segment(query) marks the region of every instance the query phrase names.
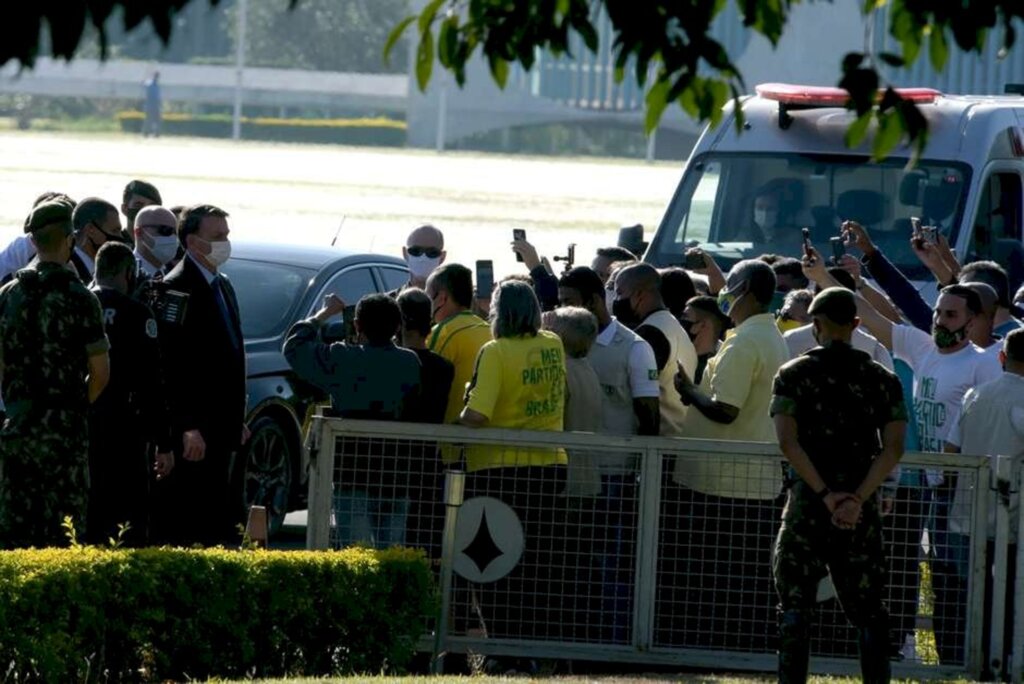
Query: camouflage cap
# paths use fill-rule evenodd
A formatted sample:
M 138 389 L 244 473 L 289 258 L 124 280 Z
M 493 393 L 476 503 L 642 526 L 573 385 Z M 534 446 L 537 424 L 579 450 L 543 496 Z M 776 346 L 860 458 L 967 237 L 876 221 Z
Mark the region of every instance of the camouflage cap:
M 821 316 L 838 325 L 847 325 L 852 323 L 857 315 L 857 305 L 854 293 L 844 288 L 838 287 L 830 287 L 817 294 L 809 307 L 808 312 L 811 316 Z
M 37 205 L 26 219 L 24 229 L 25 233 L 33 233 L 47 226 L 57 223 L 66 223 L 69 235 L 71 231 L 73 207 L 70 201 L 58 197 Z

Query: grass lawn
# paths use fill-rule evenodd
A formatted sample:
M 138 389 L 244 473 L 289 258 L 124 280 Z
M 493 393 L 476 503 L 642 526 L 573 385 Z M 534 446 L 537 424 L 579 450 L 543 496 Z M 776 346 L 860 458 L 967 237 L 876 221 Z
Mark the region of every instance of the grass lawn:
M 747 676 L 737 675 L 725 676 L 690 674 L 681 673 L 677 675 L 649 675 L 590 677 L 559 677 L 530 679 L 526 677 L 452 677 L 448 676 L 432 677 L 417 676 L 413 677 L 354 677 L 335 679 L 297 679 L 251 680 L 263 684 L 323 684 L 328 683 L 349 684 L 359 682 L 369 682 L 375 684 L 497 684 L 501 682 L 548 682 L 554 684 L 581 684 L 591 682 L 603 684 L 656 684 L 662 682 L 668 682 L 688 684 L 744 684 L 773 682 L 774 678 L 762 676 Z M 811 677 L 809 681 L 816 683 L 834 682 L 844 684 L 858 682 L 860 678 L 824 677 Z M 943 680 L 947 681 L 966 684 L 967 680 Z

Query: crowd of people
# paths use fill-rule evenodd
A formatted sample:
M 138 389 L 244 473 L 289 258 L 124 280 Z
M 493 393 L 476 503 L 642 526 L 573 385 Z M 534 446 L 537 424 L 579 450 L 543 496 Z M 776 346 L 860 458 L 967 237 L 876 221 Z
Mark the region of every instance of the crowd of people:
M 39 195 L 24 223 L 24 232 L 0 252 L 0 355 L 4 420 L 0 441 L 0 548 L 66 545 L 70 534 L 80 541 L 138 546 L 149 543 L 208 544 L 233 542 L 244 511 L 231 481 L 231 457 L 247 439 L 245 357 L 238 304 L 230 283 L 217 270 L 231 256 L 227 213 L 213 205 L 163 208 L 160 192 L 149 182 L 134 180 L 125 187 L 120 208 L 96 196 L 76 201 L 57 191 Z
M 911 246 L 942 287 L 933 307 L 876 246 L 865 228 L 847 221 L 841 234 L 852 253 L 833 264 L 808 246 L 801 257 L 769 255 L 737 262 L 725 273 L 711 255 L 693 249 L 700 268 L 656 268 L 620 246 L 599 249 L 590 266 L 573 266 L 556 275 L 525 238 L 510 244 L 527 269 L 480 293 L 469 267 L 447 262 L 443 232 L 427 224 L 411 232 L 403 249 L 410 281 L 391 293 L 368 295 L 355 304 L 353 337 L 338 342 L 329 331 L 350 304 L 331 295 L 315 315 L 291 328 L 282 352 L 298 376 L 329 395 L 333 414 L 353 418 L 548 431 L 570 431 L 778 443 L 790 466 L 783 472 L 769 460 L 676 459 L 662 505 L 664 537 L 686 551 L 664 553 L 658 572 L 672 581 L 668 600 L 683 606 L 657 625 L 693 619 L 699 639 L 728 630 L 729 614 L 709 615 L 696 596 L 712 591 L 724 605 L 741 604 L 751 566 L 760 568 L 781 599 L 780 677 L 803 681 L 814 591 L 827 570 L 860 637 L 865 678 L 885 680 L 889 656 L 915 628 L 921 534 L 930 532 L 937 650 L 945 663 L 962 658 L 970 528 L 963 519 L 973 484 L 949 471 L 896 467 L 903 450 L 1024 455 L 1024 349 L 1019 292 L 1013 298 L 1006 272 L 995 262 L 959 263 L 946 242 L 911 237 Z M 238 304 L 231 284 L 218 270 L 232 254 L 227 213 L 212 205 L 164 208 L 156 187 L 132 180 L 119 207 L 96 197 L 75 201 L 59 192 L 40 195 L 25 222 L 24 233 L 0 253 L 0 359 L 6 418 L 0 440 L 0 547 L 64 544 L 66 515 L 94 542 L 120 535 L 126 543 L 217 543 L 231 540 L 241 511 L 231 480 L 231 458 L 245 441 L 245 357 Z M 552 525 L 538 502 L 583 495 L 606 503 L 636 496 L 636 463 L 627 455 L 582 460 L 553 444 L 507 449 L 443 447 L 429 454 L 440 464 L 462 462 L 471 479 L 466 490 L 528 505 L 526 527 Z M 341 543 L 406 544 L 416 511 L 407 496 L 380 496 L 369 484 L 349 485 L 335 499 L 334 516 Z M 629 531 L 637 520 L 621 509 L 589 523 Z M 901 578 L 886 612 L 885 575 Z M 628 535 L 617 538 L 615 555 L 627 557 Z M 380 462 L 367 452 L 359 466 L 369 472 Z
M 729 612 L 708 618 L 708 588 L 725 605 L 741 605 L 751 589 L 751 567 L 761 567 L 781 599 L 783 663 L 789 682 L 805 678 L 810 622 L 818 583 L 830 569 L 839 599 L 859 633 L 865 676 L 874 682 L 887 676 L 889 660 L 916 631 L 922 532 L 930 533 L 937 647 L 944 663 L 960 662 L 965 644 L 969 496 L 976 484 L 950 471 L 896 467 L 903 450 L 960 451 L 966 430 L 971 454 L 1024 454 L 1024 425 L 1016 398 L 996 407 L 997 398 L 1021 391 L 1024 335 L 1005 271 L 994 262 L 957 263 L 947 244 L 912 238 L 912 248 L 935 272 L 942 289 L 933 308 L 875 246 L 863 226 L 848 221 L 841 231 L 847 245 L 864 253 L 831 263 L 811 248 L 800 259 L 770 255 L 738 262 L 724 273 L 710 255 L 701 253 L 702 269 L 655 268 L 618 246 L 601 249 L 590 266 L 575 266 L 556 276 L 525 239 L 511 243 L 529 273 L 507 276 L 489 297 L 476 296 L 470 268 L 445 262 L 443 236 L 432 226 L 411 233 L 405 251 L 413 274 L 373 345 L 396 357 L 377 375 L 369 362 L 355 363 L 366 384 L 344 380 L 342 355 L 369 353 L 319 339 L 314 328 L 344 307 L 330 302 L 316 319 L 296 325 L 285 349 L 298 373 L 329 390 L 342 416 L 415 421 L 420 392 L 429 391 L 432 407 L 448 389 L 444 422 L 470 426 L 779 443 L 790 464 L 788 471 L 747 459 L 676 459 L 662 507 L 664 535 L 660 572 L 681 610 L 658 624 L 693 619 L 699 647 L 721 645 L 714 636 L 728 631 Z M 484 449 L 440 450 L 445 459 L 463 458 L 475 485 L 466 488 L 515 503 L 568 496 L 635 497 L 635 464 L 606 455 L 577 458 L 558 449 Z M 434 324 L 425 346 L 450 368 L 433 381 L 397 359 L 412 320 L 422 341 L 429 321 Z M 394 541 L 395 517 L 383 516 L 363 523 L 367 541 Z M 364 329 L 370 303 L 385 308 L 384 297 L 372 296 L 360 303 L 355 324 Z M 629 528 L 636 520 L 604 510 L 603 526 Z M 523 525 L 546 534 L 527 506 Z M 790 497 L 782 533 L 778 524 L 784 495 Z M 896 578 L 891 594 L 885 577 Z

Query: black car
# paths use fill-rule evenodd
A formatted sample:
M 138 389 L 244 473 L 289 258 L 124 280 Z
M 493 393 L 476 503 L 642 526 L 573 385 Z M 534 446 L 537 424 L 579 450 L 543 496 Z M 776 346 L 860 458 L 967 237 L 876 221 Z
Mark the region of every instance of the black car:
M 315 313 L 327 294 L 336 294 L 348 304 L 355 304 L 363 295 L 394 290 L 409 281 L 407 267 L 401 259 L 380 255 L 355 253 L 328 247 L 233 242 L 232 258 L 221 267 L 234 286 L 239 303 L 247 359 L 248 425 L 253 435 L 236 460 L 235 477 L 242 487 L 240 504 L 267 506 L 271 534 L 279 528 L 287 512 L 304 508 L 307 494 L 307 465 L 301 430 L 310 407 L 327 399 L 325 394 L 298 379 L 285 360 L 281 348 L 290 325 Z

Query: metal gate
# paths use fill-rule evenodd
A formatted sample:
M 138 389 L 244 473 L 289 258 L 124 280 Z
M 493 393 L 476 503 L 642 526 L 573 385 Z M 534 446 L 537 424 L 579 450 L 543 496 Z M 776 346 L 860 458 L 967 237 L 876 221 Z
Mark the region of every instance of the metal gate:
M 782 460 L 777 445 L 663 438 L 520 431 L 318 418 L 311 436 L 308 548 L 325 549 L 360 543 L 384 547 L 395 544 L 423 548 L 436 569 L 443 599 L 441 613 L 429 619 L 422 646 L 435 652 L 640 663 L 726 670 L 774 671 L 776 664 L 776 619 L 769 556 L 781 513 Z M 1024 517 L 1009 517 L 1021 477 L 1020 463 L 980 456 L 913 453 L 904 456 L 902 485 L 891 493 L 893 512 L 885 517 L 894 676 L 922 678 L 979 674 L 1008 641 L 1000 619 L 1011 610 L 1015 634 L 1024 634 L 1024 588 L 1018 572 L 1014 607 L 990 596 L 1005 596 L 1012 526 L 1024 530 Z M 848 626 L 826 580 L 820 584 L 811 666 L 813 672 L 850 675 L 857 672 L 855 632 Z M 1022 642 L 1013 642 L 1012 672 L 1019 682 Z M 944 484 L 930 487 L 924 473 L 940 474 Z

